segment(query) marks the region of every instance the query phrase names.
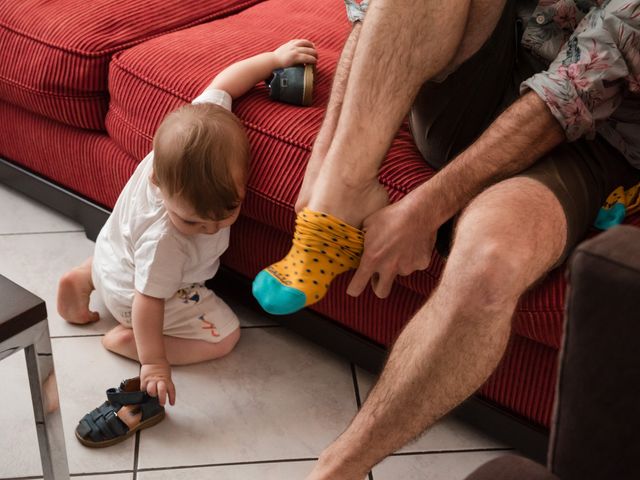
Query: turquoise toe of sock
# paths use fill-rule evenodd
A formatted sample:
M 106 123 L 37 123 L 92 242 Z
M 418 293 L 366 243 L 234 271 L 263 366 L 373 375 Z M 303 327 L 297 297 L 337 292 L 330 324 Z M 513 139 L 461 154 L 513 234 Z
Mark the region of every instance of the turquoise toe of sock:
M 595 227 L 602 230 L 606 230 L 621 223 L 624 219 L 626 214 L 626 208 L 624 204 L 620 203 L 617 203 L 607 209 L 605 208 L 601 208 L 594 223 Z
M 306 302 L 306 297 L 303 292 L 294 288 L 284 285 L 267 271 L 263 270 L 254 278 L 252 289 L 253 294 L 264 310 L 271 314 L 280 315 L 284 315 L 293 313 L 303 308 Z

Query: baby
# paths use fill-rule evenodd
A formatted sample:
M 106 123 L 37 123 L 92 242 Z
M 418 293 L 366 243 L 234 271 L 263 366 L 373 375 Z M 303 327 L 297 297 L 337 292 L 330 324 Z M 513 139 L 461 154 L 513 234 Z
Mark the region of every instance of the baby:
M 152 152 L 143 159 L 121 193 L 111 215 L 98 236 L 93 257 L 64 275 L 59 282 L 57 305 L 60 315 L 70 323 L 85 324 L 99 320 L 98 314 L 89 310 L 90 293 L 95 289 L 104 300 L 106 306 L 120 324 L 104 335 L 102 344 L 109 350 L 140 362 L 140 387 L 164 405 L 167 397 L 172 405 L 176 394 L 169 366 L 194 363 L 222 357 L 233 349 L 240 337 L 239 320 L 228 306 L 203 284 L 217 272 L 220 257 L 228 246 L 230 226 L 236 221 L 245 192 L 250 151 L 248 141 L 240 122 L 231 112 L 231 102 L 268 77 L 273 70 L 299 64 L 315 64 L 317 56 L 314 45 L 306 40 L 292 40 L 272 52 L 264 53 L 236 63 L 223 70 L 193 102 L 167 115 L 155 134 Z

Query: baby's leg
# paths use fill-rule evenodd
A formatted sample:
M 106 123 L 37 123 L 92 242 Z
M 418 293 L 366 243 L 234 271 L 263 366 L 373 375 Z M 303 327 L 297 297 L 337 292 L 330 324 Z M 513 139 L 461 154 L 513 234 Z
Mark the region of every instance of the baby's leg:
M 195 284 L 180 291 L 173 297 L 166 300 L 165 305 L 163 334 L 164 332 L 165 352 L 168 362 L 172 365 L 184 365 L 216 359 L 226 355 L 234 348 L 240 337 L 239 321 L 231 309 L 209 289 L 200 284 Z M 103 337 L 103 344 L 108 350 L 131 359 L 138 360 L 133 330 L 129 327 L 119 324 Z
M 183 365 L 197 363 L 215 359 L 225 356 L 234 348 L 240 337 L 240 329 L 238 328 L 217 343 L 213 343 L 202 340 L 180 338 L 164 335 L 165 347 L 165 352 L 167 359 L 171 365 Z M 133 330 L 122 325 L 118 325 L 107 333 L 103 338 L 102 343 L 108 350 L 128 358 L 138 361 L 138 356 L 136 348 Z
M 84 324 L 94 322 L 99 320 L 99 314 L 89 310 L 89 301 L 91 293 L 94 289 L 91 273 L 92 265 L 92 257 L 89 257 L 86 261 L 79 266 L 74 268 L 62 276 L 59 282 L 57 298 L 57 309 L 62 318 L 70 323 L 79 324 Z
M 165 349 L 168 361 L 172 365 L 184 365 L 202 362 L 219 358 L 225 356 L 233 350 L 240 337 L 240 328 L 239 327 L 218 343 L 213 343 L 202 340 L 187 339 L 165 336 Z

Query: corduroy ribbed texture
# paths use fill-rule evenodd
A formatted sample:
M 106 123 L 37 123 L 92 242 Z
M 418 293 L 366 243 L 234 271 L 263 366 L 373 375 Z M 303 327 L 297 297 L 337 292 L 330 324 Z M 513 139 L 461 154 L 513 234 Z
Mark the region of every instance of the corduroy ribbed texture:
M 548 428 L 550 424 L 554 398 L 557 373 L 558 350 L 547 347 L 539 343 L 518 335 L 513 335 L 506 352 L 500 364 L 494 373 L 479 391 L 480 396 L 485 398 L 505 409 L 530 421 Z
M 107 81 L 109 61 L 114 53 L 164 33 L 181 29 L 231 14 L 256 3 L 261 0 L 215 0 L 204 2 L 189 2 L 181 0 L 130 0 L 124 1 L 102 0 L 0 0 L 0 99 L 67 124 L 88 129 L 103 129 L 108 103 Z
M 133 172 L 138 162 L 120 149 L 108 136 L 95 132 L 77 129 L 31 113 L 0 101 L 0 156 L 32 171 L 95 202 L 108 208 L 112 208 L 121 190 Z

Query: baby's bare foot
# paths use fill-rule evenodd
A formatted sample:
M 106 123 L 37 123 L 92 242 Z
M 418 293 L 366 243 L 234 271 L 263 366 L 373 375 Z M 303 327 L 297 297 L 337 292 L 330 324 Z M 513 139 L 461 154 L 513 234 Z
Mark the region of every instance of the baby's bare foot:
M 99 320 L 99 314 L 89 310 L 89 305 L 90 295 L 93 289 L 91 278 L 91 271 L 84 266 L 75 268 L 64 275 L 59 282 L 57 298 L 57 308 L 60 315 L 67 321 L 74 324 L 83 324 L 95 322 Z

